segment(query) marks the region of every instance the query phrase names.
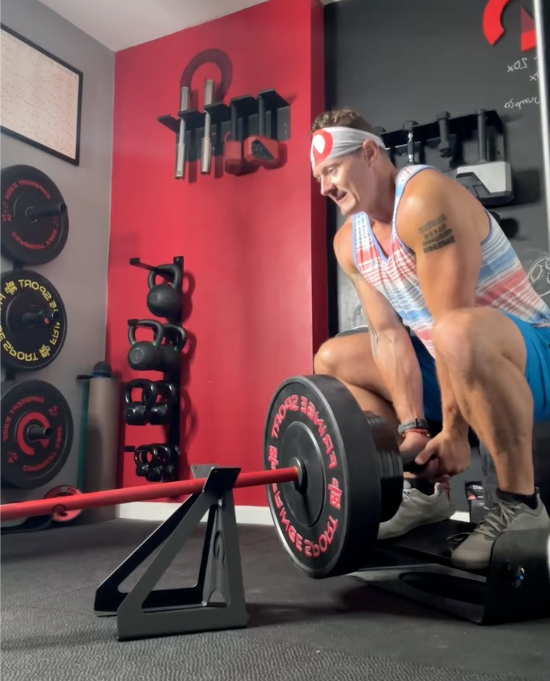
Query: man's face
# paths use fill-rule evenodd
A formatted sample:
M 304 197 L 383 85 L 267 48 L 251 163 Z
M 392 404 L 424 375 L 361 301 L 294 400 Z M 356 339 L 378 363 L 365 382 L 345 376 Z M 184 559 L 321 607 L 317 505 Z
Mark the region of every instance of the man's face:
M 375 188 L 373 173 L 373 163 L 374 143 L 366 143 L 356 152 L 340 157 L 323 161 L 314 168 L 314 175 L 320 185 L 322 195 L 331 198 L 339 207 L 343 216 L 348 216 L 363 211 L 368 212 L 368 208 L 372 203 L 372 195 Z

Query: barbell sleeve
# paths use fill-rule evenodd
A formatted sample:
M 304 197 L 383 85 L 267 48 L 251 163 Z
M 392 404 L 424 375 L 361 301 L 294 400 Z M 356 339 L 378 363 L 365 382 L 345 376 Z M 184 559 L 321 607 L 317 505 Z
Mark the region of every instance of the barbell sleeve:
M 53 433 L 53 428 L 46 426 L 41 426 L 33 424 L 28 427 L 27 435 L 32 442 L 44 439 L 48 439 L 52 437 Z
M 185 146 L 186 124 L 185 120 L 180 117 L 179 128 L 179 133 L 177 138 L 176 151 L 176 160 L 175 179 L 183 179 L 185 175 Z M 179 112 L 189 110 L 190 98 L 190 92 L 189 87 L 183 86 L 180 90 L 180 95 Z
M 179 128 L 179 133 L 176 148 L 176 160 L 175 179 L 183 179 L 185 174 L 185 121 L 182 119 L 180 119 Z
M 212 149 L 211 128 L 211 117 L 210 113 L 206 112 L 205 117 L 205 122 L 204 135 L 201 146 L 201 174 L 210 174 Z M 205 106 L 213 103 L 214 95 L 214 81 L 208 78 L 205 82 L 204 102 Z
M 55 309 L 47 308 L 48 309 L 29 312 L 25 312 L 22 317 L 22 321 L 23 325 L 28 326 L 32 326 L 36 322 L 50 323 L 48 321 L 54 321 L 59 315 L 59 310 Z
M 51 515 L 56 511 L 64 511 L 114 505 L 125 503 L 194 494 L 200 494 L 208 478 L 196 478 L 198 479 L 155 484 L 118 489 L 112 489 L 69 496 L 44 499 L 0 505 L 0 520 L 4 521 L 43 515 Z M 293 467 L 276 470 L 266 470 L 239 474 L 233 488 L 259 486 L 274 483 L 298 481 L 298 469 Z
M 31 221 L 35 221 L 46 218 L 51 217 L 59 216 L 67 212 L 67 206 L 63 203 L 52 204 L 54 203 L 36 208 L 28 208 L 26 212 L 26 217 Z

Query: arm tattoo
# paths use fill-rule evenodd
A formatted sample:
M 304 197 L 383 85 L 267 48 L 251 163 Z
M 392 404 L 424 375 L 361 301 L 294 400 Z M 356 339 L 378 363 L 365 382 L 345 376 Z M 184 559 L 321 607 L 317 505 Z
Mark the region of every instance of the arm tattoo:
M 426 253 L 440 249 L 455 242 L 455 239 L 451 228 L 447 226 L 447 217 L 442 213 L 439 217 L 424 224 L 418 230 L 422 237 L 422 244 L 423 252 Z

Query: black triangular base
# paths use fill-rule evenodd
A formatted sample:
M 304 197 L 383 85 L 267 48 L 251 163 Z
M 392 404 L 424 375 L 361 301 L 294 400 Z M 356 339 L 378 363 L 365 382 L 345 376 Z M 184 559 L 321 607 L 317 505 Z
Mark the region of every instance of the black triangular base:
M 191 496 L 128 557 L 97 589 L 94 610 L 99 616 L 118 615 L 118 640 L 126 640 L 195 632 L 246 627 L 248 622 L 245 599 L 232 488 L 239 473 L 239 468 L 213 468 L 211 470 L 202 492 Z M 207 512 L 208 516 L 205 539 L 197 584 L 193 587 L 155 590 L 156 585 Z M 164 543 L 157 555 L 129 593 L 121 593 L 118 586 Z M 226 603 L 209 604 L 213 592 L 220 592 Z

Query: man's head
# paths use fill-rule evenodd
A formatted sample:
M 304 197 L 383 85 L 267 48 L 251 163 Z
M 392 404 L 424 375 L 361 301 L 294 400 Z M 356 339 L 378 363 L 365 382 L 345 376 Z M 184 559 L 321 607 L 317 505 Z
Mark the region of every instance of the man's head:
M 395 168 L 385 150 L 383 142 L 372 126 L 357 112 L 349 107 L 322 113 L 315 120 L 312 129 L 311 163 L 314 175 L 320 184 L 322 194 L 329 197 L 337 203 L 343 215 L 348 216 L 362 211 L 373 214 L 379 211 L 381 201 L 387 199 L 389 182 L 395 175 Z

